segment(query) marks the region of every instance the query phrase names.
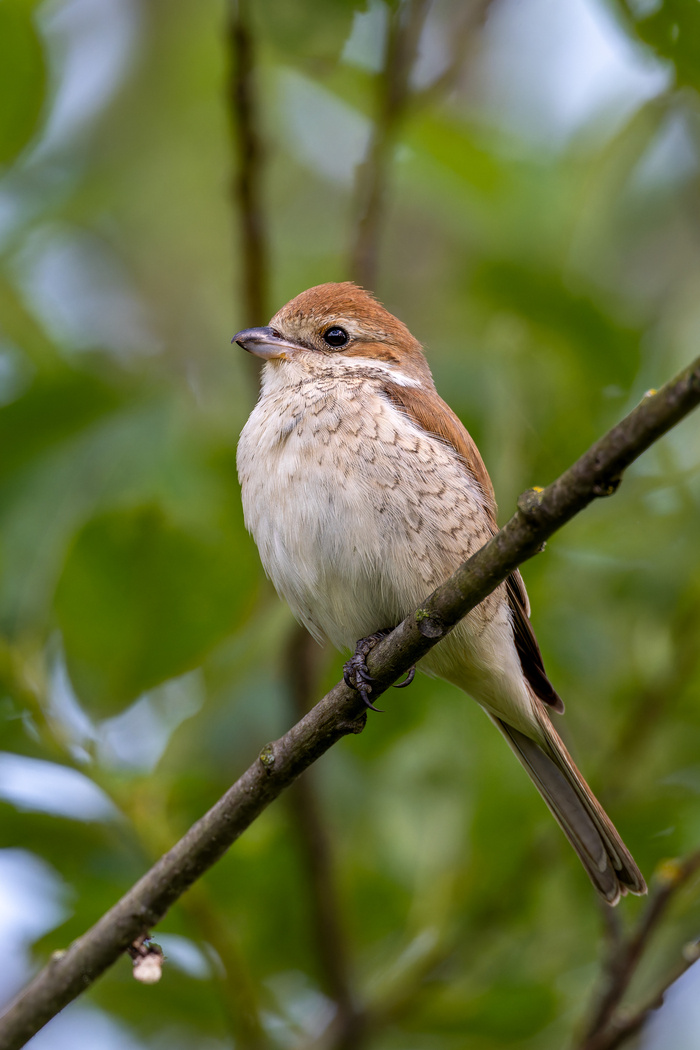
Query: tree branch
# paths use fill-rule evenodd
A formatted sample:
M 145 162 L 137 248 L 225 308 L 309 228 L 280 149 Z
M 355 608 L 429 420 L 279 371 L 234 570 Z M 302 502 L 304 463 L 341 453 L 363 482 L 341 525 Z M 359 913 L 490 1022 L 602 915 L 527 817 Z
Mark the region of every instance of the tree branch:
M 604 966 L 603 985 L 596 997 L 596 1004 L 582 1040 L 578 1045 L 578 1050 L 611 1050 L 619 1046 L 642 1026 L 650 1011 L 661 1005 L 665 991 L 698 958 L 698 954 L 688 953 L 665 979 L 644 1005 L 632 1013 L 618 1013 L 618 1008 L 638 968 L 640 962 L 672 898 L 700 868 L 700 851 L 696 851 L 683 861 L 667 863 L 660 874 L 657 884 L 636 927 L 627 938 L 621 937 L 611 944 Z
M 261 323 L 268 315 L 268 244 L 262 199 L 264 149 L 258 133 L 257 101 L 254 76 L 255 58 L 255 43 L 249 24 L 247 0 L 231 0 L 228 27 L 230 66 L 228 85 L 229 112 L 235 147 L 235 169 L 232 188 L 233 203 L 240 229 L 240 248 L 237 253 L 242 259 L 242 327 Z
M 336 1004 L 336 1013 L 332 1022 L 338 1034 L 336 1050 L 358 1050 L 362 1043 L 363 1017 L 356 1004 L 352 986 L 350 958 L 335 874 L 332 845 L 324 819 L 313 770 L 307 770 L 291 787 L 289 795 L 305 869 L 305 879 L 310 907 L 313 933 L 323 987 Z M 290 634 L 285 663 L 285 679 L 289 685 L 291 704 L 296 719 L 302 718 L 310 708 L 317 691 L 322 650 L 303 626 L 297 624 Z
M 17 1050 L 54 1015 L 82 992 L 123 953 L 135 939 L 153 927 L 192 883 L 217 861 L 272 800 L 339 739 L 363 729 L 367 717 L 357 693 L 341 682 L 279 740 L 265 746 L 254 763 L 202 819 L 93 926 L 64 952 L 56 954 L 0 1018 L 0 1044 L 4 1050 Z M 638 407 L 596 443 L 575 464 L 544 490 L 529 490 L 518 500 L 518 510 L 508 523 L 369 654 L 370 672 L 379 682 L 374 695 L 380 694 L 445 635 L 521 563 L 540 551 L 547 539 L 595 498 L 614 492 L 626 467 L 700 403 L 700 357 L 661 390 L 646 396 Z
M 357 169 L 355 190 L 356 212 L 355 239 L 351 249 L 350 272 L 352 279 L 366 288 L 377 288 L 381 226 L 385 212 L 393 157 L 409 107 L 415 104 L 425 105 L 433 103 L 450 91 L 458 80 L 475 34 L 486 18 L 492 0 L 473 0 L 464 6 L 452 37 L 451 57 L 443 71 L 425 88 L 412 90 L 411 77 L 417 59 L 421 35 L 431 6 L 431 0 L 399 0 L 391 10 L 382 70 L 377 80 L 376 110 L 372 133 L 364 159 Z
M 451 35 L 451 56 L 444 69 L 425 87 L 413 93 L 415 102 L 421 105 L 428 105 L 437 101 L 454 90 L 464 69 L 465 61 L 469 54 L 477 33 L 484 25 L 493 0 L 471 0 L 471 2 L 463 5 L 460 19 Z
M 390 15 L 383 69 L 378 82 L 377 109 L 372 135 L 364 161 L 358 166 L 356 182 L 357 215 L 355 243 L 352 247 L 350 269 L 352 279 L 367 288 L 376 288 L 380 228 L 388 186 L 389 171 L 395 147 L 410 96 L 410 77 L 417 53 L 420 36 L 431 0 L 407 0 L 396 5 Z

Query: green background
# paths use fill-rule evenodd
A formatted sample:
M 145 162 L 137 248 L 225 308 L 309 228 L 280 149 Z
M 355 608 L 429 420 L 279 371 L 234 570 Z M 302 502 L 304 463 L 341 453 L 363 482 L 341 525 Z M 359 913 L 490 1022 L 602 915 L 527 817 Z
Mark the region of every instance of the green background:
M 259 109 L 255 127 L 265 145 L 260 189 L 269 244 L 267 316 L 250 317 L 241 293 L 247 261 L 238 232 L 227 80 L 230 58 L 224 4 L 158 0 L 129 4 L 0 1 L 0 891 L 9 916 L 4 994 L 20 986 L 32 966 L 82 932 L 297 718 L 288 670 L 304 643 L 261 572 L 243 525 L 235 470 L 235 441 L 257 394 L 252 361 L 229 344 L 233 332 L 250 323 L 264 323 L 283 302 L 311 284 L 346 278 L 358 212 L 353 188 L 382 77 L 376 72 L 388 7 L 375 3 L 263 0 L 251 6 Z M 457 0 L 435 3 L 390 171 L 375 292 L 425 344 L 439 389 L 478 441 L 493 479 L 504 522 L 525 487 L 547 484 L 650 389 L 658 386 L 698 353 L 700 327 L 700 8 L 694 0 L 652 4 L 493 2 L 469 35 L 460 70 L 447 89 L 435 83 L 464 10 Z M 604 924 L 587 877 L 515 761 L 478 708 L 453 688 L 421 677 L 404 693 L 389 693 L 364 733 L 341 743 L 313 769 L 310 789 L 331 861 L 323 893 L 343 933 L 341 955 L 353 995 L 369 1009 L 369 1050 L 555 1050 L 569 1044 L 598 976 Z M 562 734 L 649 879 L 662 862 L 700 846 L 700 418 L 691 416 L 630 470 L 615 498 L 594 504 L 525 567 L 533 619 L 552 681 L 568 706 Z M 333 1014 L 334 983 L 316 936 L 318 902 L 303 832 L 304 799 L 283 797 L 172 911 L 154 934 L 171 960 L 155 987 L 138 986 L 124 958 L 35 1042 L 52 1050 L 77 1043 L 119 1047 L 314 1047 Z M 680 894 L 646 959 L 631 996 L 643 996 L 678 960 L 700 925 L 696 884 Z M 585 80 L 596 101 L 572 116 L 582 69 L 568 63 L 580 19 L 589 20 L 637 81 L 626 93 L 603 77 Z M 342 656 L 317 652 L 313 697 L 340 678 Z M 625 900 L 619 910 L 630 921 L 641 904 Z

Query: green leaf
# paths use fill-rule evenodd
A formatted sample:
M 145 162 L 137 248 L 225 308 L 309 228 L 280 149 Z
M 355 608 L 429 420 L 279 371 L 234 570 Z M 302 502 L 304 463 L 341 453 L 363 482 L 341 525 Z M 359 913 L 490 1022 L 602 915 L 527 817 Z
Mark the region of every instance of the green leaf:
M 8 164 L 22 150 L 37 129 L 45 101 L 47 76 L 42 45 L 34 23 L 34 9 L 36 5 L 25 0 L 0 0 L 0 97 L 2 101 L 0 108 L 0 164 Z
M 412 123 L 406 137 L 407 144 L 418 152 L 423 153 L 457 176 L 477 192 L 491 196 L 503 191 L 506 180 L 504 169 L 479 141 L 479 137 L 467 123 L 441 113 L 420 114 Z
M 79 431 L 104 415 L 113 411 L 124 403 L 124 392 L 95 376 L 65 367 L 38 375 L 23 396 L 0 409 L 0 479 Z
M 550 333 L 575 352 L 576 359 L 594 370 L 599 383 L 627 383 L 634 374 L 638 365 L 641 330 L 622 324 L 612 317 L 594 297 L 583 290 L 571 289 L 559 272 L 505 259 L 484 260 L 474 271 L 472 292 L 495 306 L 521 316 L 536 328 Z
M 267 0 L 255 30 L 263 33 L 266 40 L 270 42 L 284 58 L 285 63 L 303 58 L 304 63 L 316 72 L 323 71 L 325 65 L 330 69 L 330 63 L 337 58 L 351 29 L 356 0 L 337 0 L 332 4 L 318 2 L 292 6 L 282 0 Z
M 616 0 L 623 17 L 623 21 L 641 41 L 650 46 L 660 58 L 670 60 L 675 67 L 677 84 L 700 88 L 700 5 L 694 0 L 664 0 L 649 14 L 635 12 L 636 5 L 627 0 Z M 648 9 L 648 4 L 638 6 Z
M 487 1036 L 500 1042 L 509 1042 L 532 1037 L 552 1019 L 556 1011 L 556 993 L 550 988 L 542 984 L 526 983 L 498 985 L 471 1004 L 473 1012 L 465 1027 L 475 1034 Z
M 63 636 L 69 671 L 77 691 L 93 711 L 103 712 L 119 707 L 155 685 L 199 665 L 209 650 L 233 629 L 248 590 L 245 582 L 254 569 L 250 561 L 237 556 L 237 546 L 228 538 L 214 540 L 170 522 L 159 507 L 149 506 L 111 512 L 90 520 L 79 533 L 68 556 L 56 592 L 55 609 Z

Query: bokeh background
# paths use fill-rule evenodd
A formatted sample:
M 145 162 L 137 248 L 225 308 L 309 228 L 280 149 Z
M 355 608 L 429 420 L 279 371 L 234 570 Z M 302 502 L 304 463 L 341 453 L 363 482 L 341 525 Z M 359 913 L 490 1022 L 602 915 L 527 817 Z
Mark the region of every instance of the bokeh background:
M 248 9 L 195 0 L 0 0 L 0 957 L 0 996 L 9 998 L 40 963 L 94 922 L 278 735 L 340 676 L 341 656 L 310 649 L 265 580 L 242 522 L 234 459 L 237 436 L 257 394 L 255 367 L 229 340 L 311 284 L 354 276 L 365 280 L 426 345 L 438 388 L 470 428 L 489 466 L 505 521 L 522 489 L 550 480 L 645 394 L 698 354 L 700 321 L 700 8 L 695 0 L 508 0 L 391 5 L 380 0 L 259 0 Z M 270 1050 L 344 1045 L 379 1050 L 554 1050 L 575 1043 L 598 977 L 605 926 L 587 878 L 536 794 L 480 710 L 451 687 L 422 678 L 317 764 L 303 787 L 277 802 L 167 917 L 155 933 L 169 960 L 160 985 L 139 986 L 125 958 L 30 1043 L 39 1050 L 89 1045 L 112 1050 Z M 550 677 L 568 705 L 563 734 L 646 874 L 700 846 L 700 419 L 690 417 L 631 469 L 618 493 L 577 517 L 524 572 Z M 700 887 L 692 882 L 676 898 L 634 982 L 632 1002 L 656 987 L 700 931 Z M 640 1048 L 700 1047 L 699 978 L 691 968 L 641 1035 Z M 365 1011 L 366 1029 L 342 1044 L 332 1025 L 356 1003 Z M 410 46 L 389 76 L 384 66 L 401 31 Z M 641 902 L 623 901 L 619 921 L 631 922 Z

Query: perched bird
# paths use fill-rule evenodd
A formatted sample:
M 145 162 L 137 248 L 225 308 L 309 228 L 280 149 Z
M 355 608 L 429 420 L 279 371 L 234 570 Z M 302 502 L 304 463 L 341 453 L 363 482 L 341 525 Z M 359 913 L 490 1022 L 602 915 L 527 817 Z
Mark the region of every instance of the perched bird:
M 395 626 L 498 530 L 492 483 L 471 436 L 437 392 L 420 343 L 371 294 L 350 282 L 323 284 L 301 293 L 274 315 L 268 326 L 241 331 L 232 340 L 265 361 L 260 397 L 241 434 L 237 457 L 246 525 L 255 539 L 265 571 L 294 614 L 316 638 L 353 651 L 360 640 L 356 656 L 345 668 L 366 699 L 370 683 L 363 662 L 376 633 Z M 479 703 L 505 737 L 574 848 L 598 893 L 611 905 L 623 894 L 647 892 L 644 879 L 613 825 L 574 764 L 550 720 L 547 709 L 561 712 L 564 706 L 547 677 L 530 621 L 528 597 L 520 573 L 516 571 L 421 660 L 421 668 L 460 687 Z

